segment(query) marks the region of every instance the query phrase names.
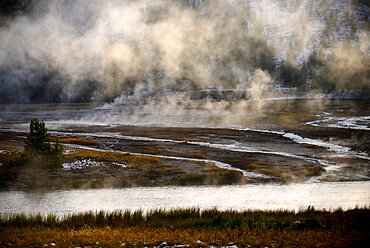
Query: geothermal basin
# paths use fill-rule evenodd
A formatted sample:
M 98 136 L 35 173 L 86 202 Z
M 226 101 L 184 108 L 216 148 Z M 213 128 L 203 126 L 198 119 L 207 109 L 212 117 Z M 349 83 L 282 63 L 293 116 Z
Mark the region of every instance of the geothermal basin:
M 40 213 L 61 215 L 80 211 L 167 208 L 192 207 L 230 209 L 283 209 L 298 210 L 311 206 L 321 209 L 351 208 L 370 205 L 370 173 L 369 169 L 370 125 L 370 100 L 357 100 L 302 99 L 279 101 L 275 100 L 265 101 L 263 109 L 257 109 L 233 102 L 226 110 L 219 111 L 220 103 L 215 102 L 190 108 L 159 110 L 146 106 L 101 106 L 82 104 L 48 105 L 2 105 L 0 122 L 1 180 L 1 196 L 0 213 Z M 7 159 L 23 148 L 23 141 L 28 130 L 29 120 L 34 117 L 44 120 L 53 139 L 58 139 L 65 147 L 63 163 L 60 167 L 44 170 L 31 168 L 15 169 L 7 165 Z

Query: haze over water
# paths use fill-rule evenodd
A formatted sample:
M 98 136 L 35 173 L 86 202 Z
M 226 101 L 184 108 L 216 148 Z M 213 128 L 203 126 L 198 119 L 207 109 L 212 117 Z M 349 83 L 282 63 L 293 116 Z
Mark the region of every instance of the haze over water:
M 210 187 L 206 186 L 198 187 L 169 187 L 110 189 L 60 191 L 45 193 L 5 192 L 0 192 L 2 203 L 0 207 L 0 212 L 5 214 L 16 213 L 32 213 L 55 214 L 59 216 L 73 213 L 89 211 L 137 210 L 188 208 L 197 207 L 203 209 L 216 208 L 222 210 L 232 209 L 237 210 L 275 210 L 284 209 L 297 211 L 306 209 L 310 206 L 319 209 L 334 210 L 340 208 L 344 210 L 359 207 L 370 206 L 370 196 L 368 190 L 370 186 L 370 181 L 366 182 L 336 183 L 279 185 L 255 185 Z

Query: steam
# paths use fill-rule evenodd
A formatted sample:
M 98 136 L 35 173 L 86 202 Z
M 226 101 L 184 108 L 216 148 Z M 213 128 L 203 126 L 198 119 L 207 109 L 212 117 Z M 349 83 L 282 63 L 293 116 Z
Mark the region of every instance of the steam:
M 325 78 L 319 82 L 313 82 L 313 86 L 338 90 L 369 89 L 369 43 L 368 6 L 350 1 L 321 1 L 235 0 L 231 1 L 211 0 L 151 1 L 147 0 L 105 1 L 99 0 L 55 1 L 28 2 L 32 7 L 30 12 L 12 18 L 3 16 L 4 24 L 0 28 L 0 102 L 67 101 L 111 101 L 132 103 L 143 102 L 158 106 L 158 97 L 162 97 L 161 106 L 180 101 L 183 108 L 191 100 L 191 96 L 179 96 L 173 92 L 191 92 L 207 89 L 225 90 L 234 89 L 236 94 L 255 100 L 263 98 L 266 87 L 281 80 L 280 70 L 283 61 L 296 70 L 307 67 L 307 77 L 300 80 L 303 85 L 317 75 Z M 308 63 L 315 52 L 317 64 Z M 329 79 L 328 87 L 322 86 Z

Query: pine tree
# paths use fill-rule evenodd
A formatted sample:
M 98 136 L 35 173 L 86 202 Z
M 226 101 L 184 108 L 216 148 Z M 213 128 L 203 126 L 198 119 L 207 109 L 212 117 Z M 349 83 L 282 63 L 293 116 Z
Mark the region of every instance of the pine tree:
M 30 131 L 25 141 L 25 156 L 26 160 L 33 163 L 41 164 L 59 164 L 63 151 L 63 146 L 58 143 L 58 140 L 54 145 L 50 140 L 49 134 L 44 122 L 35 118 L 30 121 Z

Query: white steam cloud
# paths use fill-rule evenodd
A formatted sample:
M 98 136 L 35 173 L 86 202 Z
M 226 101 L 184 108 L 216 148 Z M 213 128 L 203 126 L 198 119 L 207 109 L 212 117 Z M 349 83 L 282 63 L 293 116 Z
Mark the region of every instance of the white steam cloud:
M 254 100 L 263 96 L 263 87 L 283 79 L 278 70 L 286 64 L 297 70 L 306 66 L 307 76 L 299 79 L 301 85 L 310 84 L 314 76 L 326 74 L 331 81 L 333 89 L 364 88 L 369 87 L 369 41 L 368 6 L 356 2 L 343 0 L 339 1 L 253 0 L 180 0 L 174 1 L 158 0 L 154 1 L 144 0 L 107 1 L 95 0 L 57 1 L 33 1 L 31 12 L 6 20 L 0 28 L 0 95 L 9 102 L 38 100 L 55 101 L 55 97 L 89 99 L 110 100 L 122 94 L 130 97 L 131 101 L 175 91 L 191 91 L 208 88 L 248 90 Z M 308 63 L 314 54 L 320 63 L 320 67 Z

